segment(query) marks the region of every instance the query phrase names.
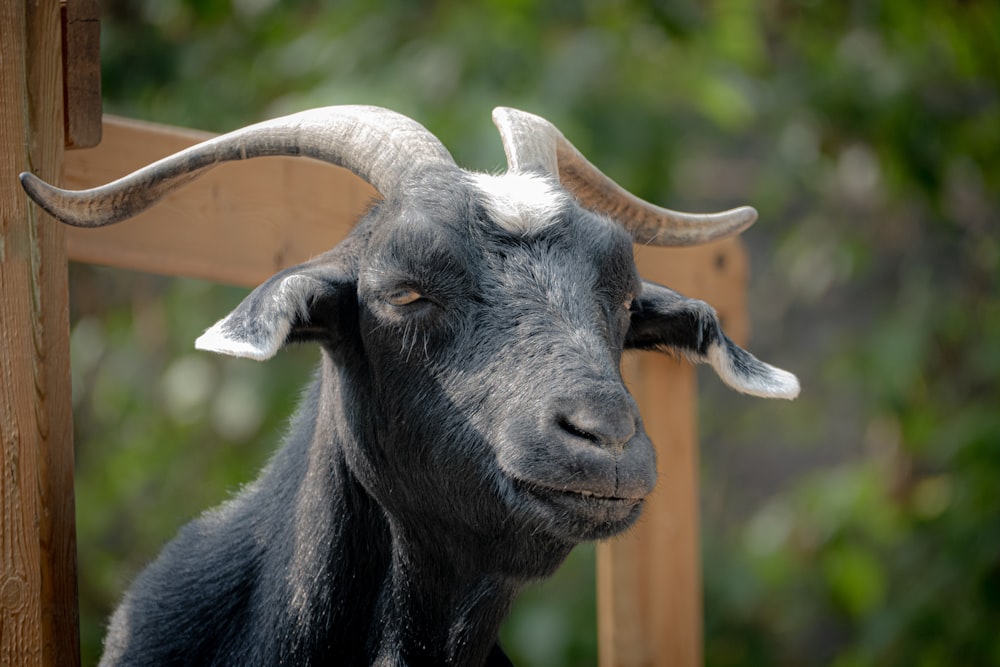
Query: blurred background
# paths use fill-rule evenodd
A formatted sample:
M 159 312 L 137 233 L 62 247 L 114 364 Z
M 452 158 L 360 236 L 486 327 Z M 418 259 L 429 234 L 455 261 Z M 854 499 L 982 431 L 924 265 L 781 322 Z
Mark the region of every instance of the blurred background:
M 1000 238 L 1000 3 L 984 0 L 596 0 L 545 2 L 538 0 L 340 0 L 109 0 L 103 2 L 102 53 L 106 112 L 219 132 L 311 106 L 361 102 L 388 106 L 424 122 L 466 167 L 492 171 L 506 164 L 488 113 L 496 104 L 520 107 L 548 117 L 599 167 L 639 196 L 681 210 L 708 211 L 746 203 L 758 207 L 761 220 L 743 236 L 751 254 L 751 351 L 801 377 L 804 394 L 794 403 L 754 400 L 730 393 L 709 373 L 701 374 L 702 506 L 706 664 L 716 667 L 1000 665 Z M 96 662 L 106 616 L 132 576 L 184 522 L 240 489 L 275 449 L 318 354 L 313 348 L 288 349 L 266 365 L 193 352 L 193 339 L 240 300 L 246 290 L 75 265 L 71 267 L 81 605 L 85 665 Z M 504 629 L 504 640 L 517 664 L 551 667 L 596 665 L 593 547 L 579 548 L 552 582 L 527 590 Z

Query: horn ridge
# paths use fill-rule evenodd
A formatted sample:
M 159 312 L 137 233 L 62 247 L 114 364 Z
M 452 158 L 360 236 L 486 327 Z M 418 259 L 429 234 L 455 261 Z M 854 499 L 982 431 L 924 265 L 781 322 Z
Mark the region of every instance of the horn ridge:
M 168 193 L 195 179 L 209 169 L 224 162 L 271 156 L 306 156 L 346 168 L 368 182 L 386 198 L 394 196 L 430 165 L 455 165 L 449 152 L 429 131 L 412 119 L 384 108 L 358 105 L 346 105 L 313 109 L 254 124 L 213 138 L 166 157 L 108 184 L 87 190 L 71 191 L 52 186 L 28 172 L 21 174 L 22 185 L 31 198 L 54 217 L 74 226 L 97 227 L 119 222 L 146 209 Z
M 615 219 L 631 233 L 636 243 L 666 246 L 685 246 L 701 244 L 735 235 L 747 228 L 757 219 L 757 211 L 751 207 L 745 206 L 717 213 L 703 214 L 686 213 L 660 207 L 645 201 L 626 191 L 586 159 L 552 123 L 539 116 L 507 107 L 497 107 L 493 113 L 493 120 L 499 131 L 507 158 L 509 171 L 520 172 L 540 169 L 556 178 L 587 208 Z

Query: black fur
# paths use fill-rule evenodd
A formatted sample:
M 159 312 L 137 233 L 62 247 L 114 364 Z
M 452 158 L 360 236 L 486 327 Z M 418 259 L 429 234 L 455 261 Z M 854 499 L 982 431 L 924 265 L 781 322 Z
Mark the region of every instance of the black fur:
M 552 573 L 576 543 L 613 536 L 634 522 L 656 479 L 654 452 L 618 370 L 626 346 L 682 349 L 703 355 L 706 342 L 721 334 L 716 321 L 681 296 L 640 282 L 632 257 L 630 237 L 620 228 L 571 204 L 559 224 L 521 236 L 499 229 L 461 171 L 428 174 L 405 200 L 379 203 L 338 248 L 265 282 L 217 327 L 226 339 L 262 348 L 299 340 L 319 342 L 323 360 L 286 441 L 256 481 L 234 499 L 187 525 L 133 584 L 111 622 L 102 665 L 509 665 L 496 640 L 499 624 L 524 583 Z M 404 304 L 397 296 L 415 291 L 423 297 Z

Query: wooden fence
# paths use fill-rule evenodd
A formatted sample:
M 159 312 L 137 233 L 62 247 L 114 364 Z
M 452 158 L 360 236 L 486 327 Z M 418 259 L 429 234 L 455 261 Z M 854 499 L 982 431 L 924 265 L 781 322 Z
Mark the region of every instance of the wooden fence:
M 66 229 L 28 202 L 15 176 L 24 169 L 74 189 L 102 184 L 210 135 L 100 115 L 97 0 L 4 0 L 0 6 L 0 292 L 0 425 L 3 449 L 0 476 L 0 665 L 79 665 L 67 272 L 69 259 L 253 287 L 279 269 L 327 249 L 344 236 L 372 193 L 368 185 L 346 170 L 306 160 L 280 157 L 222 166 L 129 222 L 101 230 Z M 605 667 L 692 667 L 701 663 L 701 597 L 698 530 L 698 468 L 695 379 L 692 367 L 657 354 L 627 354 L 623 371 L 657 449 L 660 480 L 638 525 L 625 535 L 599 545 L 597 575 L 600 666 Z M 635 248 L 642 275 L 714 304 L 737 342 L 745 337 L 745 255 L 737 239 L 689 249 Z

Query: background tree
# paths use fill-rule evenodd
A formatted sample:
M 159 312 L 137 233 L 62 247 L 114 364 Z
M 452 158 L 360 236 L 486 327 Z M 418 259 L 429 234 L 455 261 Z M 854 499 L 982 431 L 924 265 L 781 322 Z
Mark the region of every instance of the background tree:
M 762 218 L 748 234 L 755 352 L 799 373 L 805 390 L 796 403 L 779 405 L 735 396 L 706 376 L 702 391 L 703 521 L 708 665 L 1000 665 L 1000 295 L 996 212 L 1000 190 L 1000 6 L 987 0 L 767 0 L 588 0 L 581 2 L 343 0 L 331 6 L 300 0 L 112 0 L 104 5 L 102 54 L 106 110 L 124 115 L 219 131 L 310 106 L 367 102 L 391 107 L 421 120 L 465 166 L 493 171 L 505 163 L 488 111 L 501 103 L 550 117 L 600 167 L 639 196 L 680 209 L 711 210 L 751 202 Z M 126 582 L 181 524 L 249 479 L 275 447 L 316 351 L 293 349 L 268 366 L 189 353 L 191 340 L 238 301 L 243 290 L 74 266 L 74 398 L 77 407 L 79 540 L 85 661 L 95 661 L 104 619 Z M 593 550 L 580 549 L 552 584 L 556 593 L 528 592 L 504 630 L 505 641 L 523 665 L 594 665 Z

